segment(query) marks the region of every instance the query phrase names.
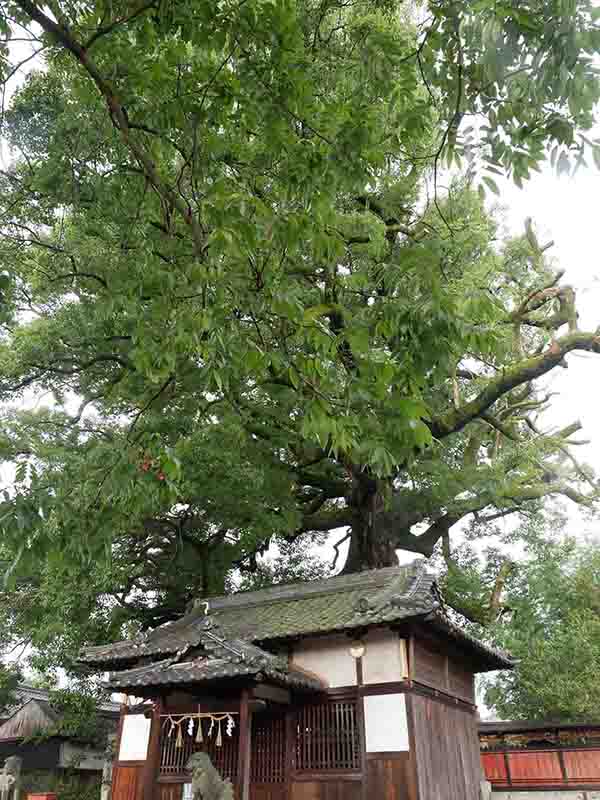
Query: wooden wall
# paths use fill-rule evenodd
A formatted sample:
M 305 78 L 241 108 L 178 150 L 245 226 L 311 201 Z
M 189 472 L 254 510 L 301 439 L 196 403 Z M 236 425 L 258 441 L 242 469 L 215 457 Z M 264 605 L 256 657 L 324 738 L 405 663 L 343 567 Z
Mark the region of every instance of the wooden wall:
M 483 777 L 479 753 L 479 746 L 476 717 L 471 711 L 434 698 L 414 694 L 411 698 L 411 704 L 419 794 L 422 800 L 480 800 L 480 783 Z
M 447 657 L 445 653 L 437 649 L 433 642 L 425 641 L 418 639 L 414 639 L 412 643 L 411 676 L 413 680 L 436 689 L 443 690 L 448 690 L 447 673 Z
M 447 647 L 431 638 L 426 639 L 414 638 L 411 643 L 411 679 L 421 684 L 438 690 L 469 703 L 475 704 L 474 673 L 459 655 L 448 651 Z
M 250 800 L 478 800 L 482 775 L 474 702 L 474 678 L 470 664 L 446 643 L 437 640 L 435 634 L 421 635 L 420 629 L 410 630 L 408 680 L 368 684 L 363 681 L 362 664 L 356 663 L 357 685 L 345 686 L 303 702 L 277 706 L 278 711 L 255 713 L 252 723 L 250 771 Z M 384 741 L 372 738 L 372 715 L 367 721 L 371 727 L 366 730 L 362 699 L 364 695 L 404 695 L 407 700 L 404 732 L 408 724 L 408 741 L 390 736 Z M 164 739 L 156 757 L 161 777 L 151 800 L 181 800 L 184 764 L 197 745 L 193 735 L 184 730 L 180 747 Z M 151 771 L 143 778 L 142 764 L 128 763 L 115 765 L 113 800 L 147 800 L 149 785 L 143 793 L 142 781 L 148 782 Z M 224 736 L 223 748 L 211 749 L 215 742 L 205 743 L 220 772 L 236 782 L 238 763 L 238 732 L 231 740 Z M 169 713 L 185 713 L 192 701 L 183 695 L 165 702 Z M 230 698 L 211 698 L 218 711 L 226 703 L 238 708 Z M 371 750 L 392 746 L 402 752 L 367 752 L 367 741 Z M 384 722 L 390 719 L 389 701 L 383 711 Z M 202 700 L 202 707 L 209 707 L 210 698 Z
M 528 750 L 484 752 L 481 756 L 483 767 L 487 778 L 495 788 L 522 788 L 541 789 L 546 788 L 583 789 L 600 787 L 600 749 L 583 745 L 579 747 L 535 749 Z
M 279 784 L 251 783 L 250 788 L 250 800 L 288 800 L 287 795 L 287 784 Z
M 291 786 L 290 800 L 361 800 L 362 792 L 362 783 L 358 780 L 347 780 L 340 778 L 341 779 L 311 780 L 294 781 Z
M 158 800 L 181 800 L 182 794 L 182 783 L 165 783 L 163 784 L 159 784 L 158 789 Z
M 367 755 L 367 797 L 373 800 L 417 800 L 417 790 L 416 773 L 413 753 L 396 753 L 382 754 Z
M 116 765 L 113 767 L 112 790 L 112 797 L 116 800 L 138 800 L 141 792 L 141 780 L 142 770 L 141 766 L 124 766 Z

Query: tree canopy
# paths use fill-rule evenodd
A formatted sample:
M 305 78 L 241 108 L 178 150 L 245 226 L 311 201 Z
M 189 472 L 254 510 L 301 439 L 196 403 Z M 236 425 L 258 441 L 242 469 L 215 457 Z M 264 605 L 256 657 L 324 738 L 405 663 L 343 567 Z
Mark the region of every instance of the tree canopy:
M 600 550 L 596 541 L 585 542 L 564 535 L 565 519 L 550 525 L 538 514 L 508 537 L 528 546 L 525 554 L 513 561 L 505 583 L 500 613 L 490 626 L 477 632 L 509 650 L 518 661 L 515 670 L 500 673 L 485 682 L 485 702 L 503 719 L 523 719 L 577 721 L 595 721 L 600 697 Z M 461 581 L 455 584 L 455 576 L 449 576 L 450 585 L 473 600 L 487 591 L 485 574 L 488 569 L 492 581 L 497 568 L 498 552 L 488 552 L 488 563 L 483 570 L 470 547 L 466 546 L 458 559 L 462 564 Z
M 587 137 L 600 88 L 592 59 L 600 46 L 597 8 L 582 0 L 440 0 L 400 6 L 380 0 L 263 0 L 96 2 L 1 0 L 0 15 L 5 83 L 25 67 L 14 54 L 20 38 L 36 47 L 38 64 L 19 86 L 1 120 L 15 159 L 0 174 L 0 325 L 0 398 L 6 403 L 0 444 L 3 459 L 15 466 L 15 482 L 0 506 L 2 551 L 11 599 L 2 612 L 11 630 L 27 632 L 36 648 L 64 663 L 82 639 L 108 638 L 129 622 L 148 627 L 178 616 L 196 595 L 223 590 L 232 569 L 254 570 L 258 557 L 274 542 L 290 555 L 287 574 L 300 574 L 288 549 L 340 527 L 349 531 L 348 571 L 392 564 L 398 549 L 430 556 L 440 541 L 451 556 L 450 530 L 473 514 L 480 523 L 537 507 L 544 497 L 561 495 L 590 506 L 598 495 L 592 474 L 572 456 L 579 422 L 557 431 L 544 429 L 539 416 L 551 400 L 535 383 L 577 350 L 600 352 L 598 332 L 579 330 L 574 290 L 563 282 L 529 219 L 522 237 L 503 241 L 498 218 L 484 209 L 484 192 L 498 192 L 493 175 L 508 175 L 520 184 L 549 157 L 562 172 L 600 156 L 598 144 Z

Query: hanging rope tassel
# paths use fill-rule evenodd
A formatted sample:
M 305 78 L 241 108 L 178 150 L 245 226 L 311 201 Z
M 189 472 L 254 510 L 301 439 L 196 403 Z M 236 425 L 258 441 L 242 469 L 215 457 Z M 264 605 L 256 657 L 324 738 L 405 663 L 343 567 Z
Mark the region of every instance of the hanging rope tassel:
M 218 725 L 216 741 L 216 746 L 221 748 L 222 744 L 222 738 L 221 723 L 221 719 L 218 720 Z
M 196 737 L 195 739 L 196 743 L 203 743 L 204 739 L 203 736 L 202 723 L 201 719 L 198 719 L 198 727 Z
M 183 745 L 183 740 L 182 735 L 181 726 L 178 726 L 178 731 L 175 746 L 177 748 L 181 748 Z

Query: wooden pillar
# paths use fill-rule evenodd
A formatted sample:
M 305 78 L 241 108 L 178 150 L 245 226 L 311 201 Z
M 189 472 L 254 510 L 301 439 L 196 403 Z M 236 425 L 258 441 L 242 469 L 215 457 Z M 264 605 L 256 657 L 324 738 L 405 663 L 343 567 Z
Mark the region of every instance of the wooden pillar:
M 285 763 L 284 767 L 285 771 L 285 796 L 286 800 L 291 800 L 292 784 L 293 778 L 296 768 L 296 750 L 297 722 L 297 711 L 288 709 L 285 715 Z
M 142 800 L 155 800 L 158 796 L 158 781 L 160 765 L 161 747 L 160 735 L 161 731 L 161 715 L 163 708 L 162 698 L 160 698 L 155 701 L 152 712 L 152 719 L 146 760 L 143 767 L 142 774 Z
M 405 696 L 409 742 L 409 764 L 407 770 L 409 796 L 415 800 L 423 800 L 420 796 L 419 780 L 417 760 L 417 744 L 415 728 L 414 707 L 413 700 L 415 696 L 410 693 L 405 691 Z
M 504 752 L 503 757 L 504 755 L 504 760 L 506 773 L 507 777 L 507 782 L 509 786 L 512 786 L 512 778 L 511 774 L 509 757 L 507 752 Z
M 563 782 L 568 785 L 568 776 L 565 762 L 564 757 L 564 753 L 560 748 L 557 752 L 557 755 L 559 762 Z
M 251 743 L 251 716 L 249 706 L 249 689 L 243 689 L 241 695 L 240 701 L 239 728 L 238 774 L 238 796 L 237 800 L 249 800 L 250 796 L 250 775 Z
M 368 764 L 366 748 L 366 734 L 364 704 L 364 689 L 363 660 L 362 656 L 355 659 L 356 669 L 357 697 L 357 720 L 359 733 L 360 755 L 360 760 L 362 776 L 361 793 L 361 800 L 367 800 L 368 796 Z
M 409 675 L 408 673 L 409 685 L 415 678 L 415 639 L 413 634 L 411 633 L 409 637 Z

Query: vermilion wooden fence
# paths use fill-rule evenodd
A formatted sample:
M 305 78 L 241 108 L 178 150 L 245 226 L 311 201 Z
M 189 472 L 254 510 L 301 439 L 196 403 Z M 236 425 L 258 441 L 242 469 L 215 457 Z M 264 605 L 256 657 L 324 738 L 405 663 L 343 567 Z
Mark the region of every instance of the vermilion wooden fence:
M 573 748 L 551 748 L 535 750 L 502 751 L 482 752 L 482 761 L 487 780 L 495 787 L 502 788 L 514 787 L 543 788 L 600 788 L 600 747 Z

